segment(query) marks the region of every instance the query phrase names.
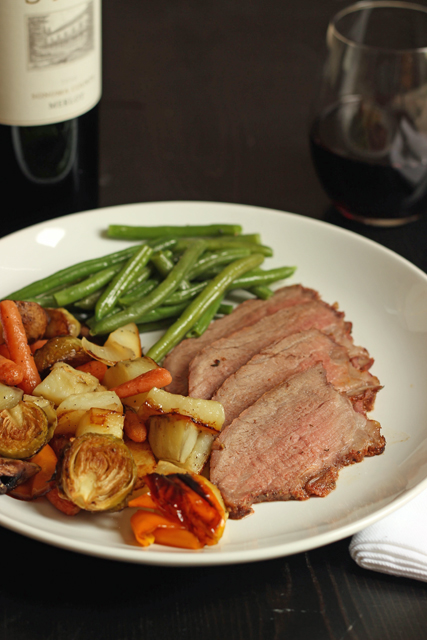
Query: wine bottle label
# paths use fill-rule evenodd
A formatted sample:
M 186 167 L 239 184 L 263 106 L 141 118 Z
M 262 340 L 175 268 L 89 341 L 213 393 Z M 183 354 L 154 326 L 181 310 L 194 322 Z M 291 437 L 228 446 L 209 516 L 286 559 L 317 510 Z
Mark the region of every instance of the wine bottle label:
M 101 0 L 0 0 L 0 123 L 5 125 L 26 126 L 50 124 L 67 120 L 80 116 L 97 104 L 101 95 Z

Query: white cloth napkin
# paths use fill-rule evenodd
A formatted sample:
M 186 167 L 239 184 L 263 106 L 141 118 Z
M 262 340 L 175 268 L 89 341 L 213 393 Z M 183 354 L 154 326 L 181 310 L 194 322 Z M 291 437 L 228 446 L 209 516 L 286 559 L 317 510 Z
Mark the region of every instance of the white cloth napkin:
M 395 512 L 353 536 L 349 549 L 351 556 L 360 567 L 397 576 L 411 578 L 427 582 L 427 489 Z

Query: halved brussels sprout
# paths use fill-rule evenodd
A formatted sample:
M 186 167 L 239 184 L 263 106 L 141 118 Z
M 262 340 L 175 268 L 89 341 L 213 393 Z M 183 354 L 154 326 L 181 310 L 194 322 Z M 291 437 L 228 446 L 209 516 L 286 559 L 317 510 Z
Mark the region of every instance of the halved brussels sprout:
M 35 404 L 42 409 L 45 413 L 47 417 L 48 421 L 48 441 L 52 438 L 54 432 L 57 424 L 57 414 L 53 402 L 52 402 L 45 398 L 25 394 L 22 399 L 26 402 L 31 402 Z
M 110 333 L 103 347 L 90 341 L 83 337 L 82 342 L 83 347 L 91 357 L 104 363 L 109 367 L 122 360 L 129 360 L 141 357 L 142 353 L 138 328 L 135 323 L 130 323 Z
M 0 411 L 11 408 L 17 404 L 22 399 L 23 395 L 23 390 L 16 387 L 11 387 L 0 382 Z
M 135 483 L 137 475 L 137 469 L 131 453 L 122 440 L 110 435 L 105 435 L 93 433 L 87 433 L 74 439 L 64 453 L 59 478 L 59 484 L 60 488 L 67 498 L 82 509 L 89 511 L 115 511 L 124 508 Z
M 36 454 L 48 441 L 52 434 L 51 426 L 44 410 L 32 402 L 21 401 L 11 409 L 7 409 L 0 412 L 0 456 L 16 459 L 24 459 L 29 458 Z
M 81 340 L 73 336 L 57 336 L 48 340 L 44 345 L 35 351 L 34 356 L 34 360 L 37 368 L 42 376 L 49 371 L 56 362 L 65 362 L 74 367 L 84 364 L 91 359 L 83 348 Z
M 103 389 L 96 377 L 88 373 L 77 370 L 65 363 L 56 363 L 48 375 L 33 391 L 33 395 L 38 396 L 42 396 L 50 400 L 57 406 L 70 395 L 89 392 L 98 389 Z

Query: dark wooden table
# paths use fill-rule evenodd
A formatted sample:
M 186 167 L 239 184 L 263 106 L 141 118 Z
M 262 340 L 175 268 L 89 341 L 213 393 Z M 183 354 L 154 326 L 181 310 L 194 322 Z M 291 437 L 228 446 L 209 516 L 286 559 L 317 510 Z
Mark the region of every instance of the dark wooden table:
M 160 0 L 154 2 L 108 0 L 104 5 L 104 91 L 100 109 L 100 206 L 143 201 L 176 200 L 222 201 L 270 207 L 332 222 L 380 242 L 427 271 L 427 218 L 399 229 L 380 230 L 349 223 L 332 210 L 311 166 L 307 136 L 309 108 L 325 51 L 324 36 L 328 20 L 344 3 L 338 0 L 219 0 L 215 2 Z M 156 568 L 97 559 L 50 547 L 6 530 L 0 530 L 3 578 L 0 582 L 0 640 L 124 640 L 209 639 L 417 640 L 427 637 L 427 584 L 361 570 L 350 558 L 347 539 L 316 550 L 276 560 L 215 568 Z

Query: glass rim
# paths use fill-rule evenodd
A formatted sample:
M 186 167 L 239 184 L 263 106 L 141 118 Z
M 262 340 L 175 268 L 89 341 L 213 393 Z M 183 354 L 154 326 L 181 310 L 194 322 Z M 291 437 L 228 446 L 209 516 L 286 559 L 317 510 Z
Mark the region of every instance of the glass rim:
M 427 52 L 427 31 L 426 34 L 426 45 L 421 47 L 415 47 L 399 49 L 399 48 L 384 47 L 360 43 L 344 35 L 338 30 L 337 23 L 344 17 L 352 13 L 368 9 L 377 8 L 398 8 L 407 11 L 416 11 L 427 15 L 427 7 L 415 3 L 398 0 L 362 0 L 351 5 L 341 10 L 330 20 L 327 31 L 327 43 L 330 44 L 332 37 L 348 46 L 350 46 L 372 52 L 382 52 L 390 54 L 415 53 Z

